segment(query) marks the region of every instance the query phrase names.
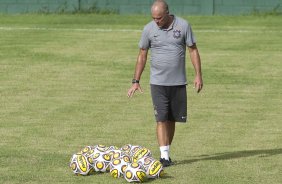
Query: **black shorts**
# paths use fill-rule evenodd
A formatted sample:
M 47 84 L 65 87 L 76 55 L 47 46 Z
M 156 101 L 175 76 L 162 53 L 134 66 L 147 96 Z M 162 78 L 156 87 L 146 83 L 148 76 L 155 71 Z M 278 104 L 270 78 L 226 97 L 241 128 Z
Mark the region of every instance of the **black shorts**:
M 187 118 L 187 100 L 186 85 L 176 86 L 166 86 L 152 85 L 151 83 L 151 90 L 152 100 L 154 108 L 155 117 L 157 122 L 163 122 L 167 121 L 178 122 L 186 122 Z

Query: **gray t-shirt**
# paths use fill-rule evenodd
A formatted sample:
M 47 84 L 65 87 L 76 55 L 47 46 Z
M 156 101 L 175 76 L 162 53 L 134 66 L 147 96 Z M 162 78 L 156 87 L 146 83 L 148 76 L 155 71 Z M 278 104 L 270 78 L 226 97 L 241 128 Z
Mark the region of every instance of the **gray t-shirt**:
M 150 83 L 155 85 L 170 86 L 183 85 L 187 84 L 186 76 L 185 61 L 186 46 L 191 46 L 196 42 L 192 32 L 191 26 L 188 22 L 181 18 L 174 16 L 173 24 L 167 29 L 162 29 L 158 27 L 156 23 L 152 21 L 145 26 L 142 33 L 142 36 L 139 43 L 139 48 L 147 49 L 151 49 L 151 55 L 150 78 Z

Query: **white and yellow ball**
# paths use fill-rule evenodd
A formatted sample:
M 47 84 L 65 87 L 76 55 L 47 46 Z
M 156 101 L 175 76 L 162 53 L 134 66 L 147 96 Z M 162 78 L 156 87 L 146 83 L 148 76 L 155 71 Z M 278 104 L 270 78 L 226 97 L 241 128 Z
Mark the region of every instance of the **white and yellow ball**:
M 143 166 L 138 163 L 132 163 L 128 165 L 125 169 L 124 174 L 124 178 L 129 182 L 143 182 L 147 180 L 146 172 L 145 171 L 143 167 Z
M 110 148 L 107 146 L 102 144 L 99 144 L 94 146 L 95 147 L 95 151 L 101 152 L 105 152 Z
M 131 144 L 127 144 L 123 146 L 119 149 L 122 151 L 128 154 L 130 154 L 131 149 L 132 145 Z
M 139 149 L 132 155 L 133 161 L 134 162 L 139 162 L 137 161 L 144 157 L 149 157 L 147 156 L 151 157 L 152 155 L 151 151 L 148 149 L 144 147 Z
M 88 159 L 85 155 L 77 153 L 78 154 L 73 154 L 73 156 L 71 158 L 70 163 L 69 165 L 74 174 L 79 175 L 88 175 L 94 173 L 93 167 L 91 166 L 93 163 L 93 159 L 89 157 Z
M 129 156 L 127 153 L 120 150 L 113 150 L 112 157 L 112 159 L 116 159 L 121 157 L 124 156 Z
M 113 159 L 110 165 L 110 174 L 115 178 L 123 177 L 124 175 L 125 170 L 127 166 L 127 165 L 131 163 L 131 158 L 129 156 L 126 155 L 122 156 L 123 157 Z
M 132 156 L 139 150 L 143 148 L 142 146 L 138 145 L 132 145 L 130 149 L 130 153 L 129 151 L 130 156 Z
M 94 156 L 89 158 L 93 158 L 93 162 L 92 166 L 96 172 L 109 172 L 110 170 L 110 165 L 111 159 L 110 155 L 105 152 L 99 152 L 92 155 Z
M 92 157 L 94 159 L 95 159 L 94 157 L 98 157 L 97 155 L 99 154 L 97 153 L 102 154 L 107 153 L 107 151 L 109 147 L 108 147 L 104 145 L 97 145 L 93 146 L 87 146 L 80 151 L 82 152 L 78 152 L 86 156 L 87 157 Z M 94 156 L 95 155 L 97 156 Z
M 120 149 L 119 148 L 119 147 L 112 145 L 110 146 L 109 146 L 107 151 L 116 150 Z
M 94 146 L 88 146 L 84 147 L 80 152 L 77 153 L 85 155 L 87 157 L 89 157 L 94 154 L 95 150 L 96 147 Z
M 147 176 L 149 178 L 159 178 L 163 176 L 164 174 L 163 166 L 160 161 L 153 158 L 154 157 L 149 157 L 147 156 L 142 158 L 137 162 L 142 165 L 143 165 L 144 168 Z
M 118 158 L 120 154 L 117 155 L 116 153 L 118 152 L 119 153 L 122 151 L 117 147 L 111 147 L 106 151 L 107 155 L 108 153 L 111 158 L 112 161 L 114 158 Z

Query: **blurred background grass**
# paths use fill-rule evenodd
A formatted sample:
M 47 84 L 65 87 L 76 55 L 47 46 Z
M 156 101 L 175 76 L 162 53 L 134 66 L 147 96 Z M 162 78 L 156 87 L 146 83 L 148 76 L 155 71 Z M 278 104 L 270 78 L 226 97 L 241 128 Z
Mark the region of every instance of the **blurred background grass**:
M 1 15 L 0 22 L 1 41 L 0 46 L 0 91 L 1 97 L 0 120 L 1 147 L 0 152 L 0 183 L 7 183 L 125 183 L 125 180 L 115 180 L 107 174 L 84 177 L 74 177 L 67 165 L 71 155 L 87 145 L 103 144 L 121 146 L 128 143 L 142 145 L 151 149 L 155 158 L 160 157 L 155 135 L 155 127 L 149 87 L 149 61 L 140 82 L 145 92 L 127 100 L 126 93 L 130 86 L 138 51 L 138 44 L 143 26 L 151 19 L 146 16 L 97 15 L 90 14 L 63 15 Z M 184 17 L 191 23 L 196 36 L 202 60 L 204 83 L 204 89 L 199 95 L 191 88 L 194 72 L 187 56 L 188 84 L 188 104 L 189 122 L 185 124 L 178 124 L 171 153 L 176 165 L 166 169 L 167 178 L 152 181 L 152 183 L 257 183 L 281 183 L 282 154 L 281 113 L 282 100 L 281 95 L 281 45 L 282 31 L 281 16 L 194 16 Z

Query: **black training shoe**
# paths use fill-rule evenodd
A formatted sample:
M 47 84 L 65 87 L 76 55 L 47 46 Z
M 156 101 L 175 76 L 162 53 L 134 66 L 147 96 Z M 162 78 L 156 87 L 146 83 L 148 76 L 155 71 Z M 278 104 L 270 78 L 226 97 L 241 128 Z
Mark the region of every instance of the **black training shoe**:
M 169 158 L 170 165 L 174 165 L 174 162 L 172 161 L 170 157 Z
M 165 158 L 160 158 L 160 162 L 162 163 L 163 167 L 167 167 L 171 165 L 172 161 L 171 163 L 171 159 L 169 160 L 163 159 Z

